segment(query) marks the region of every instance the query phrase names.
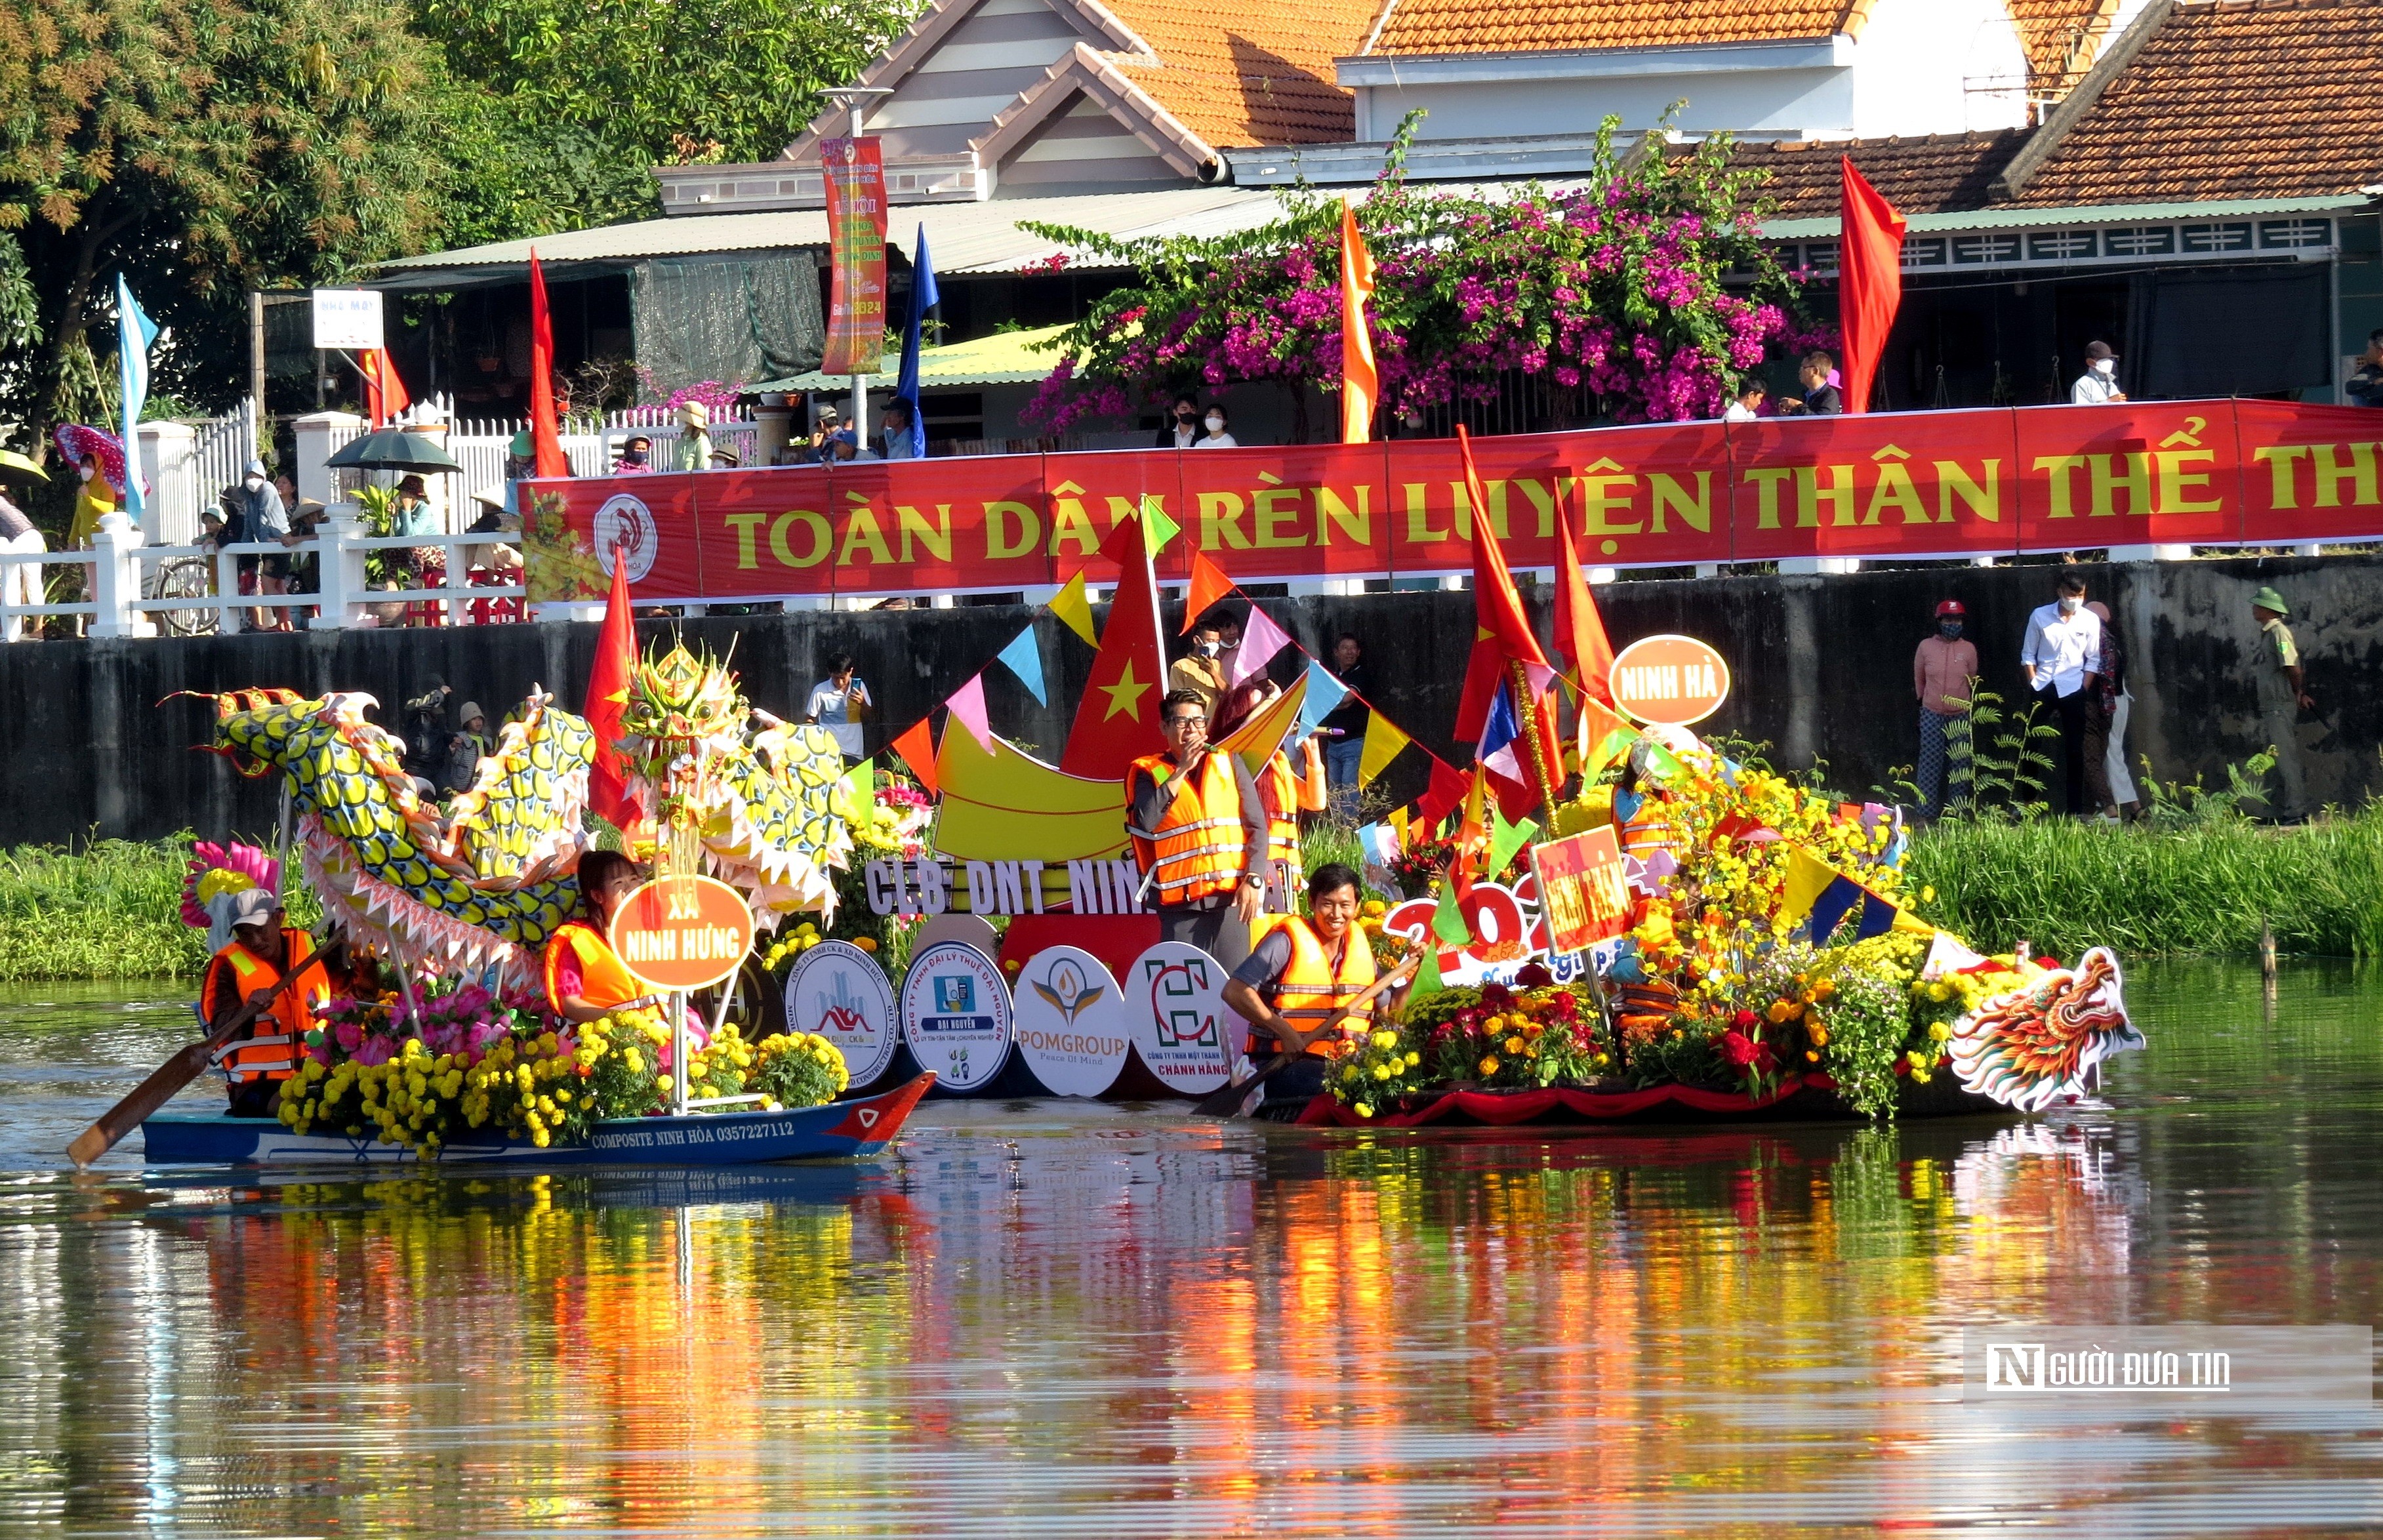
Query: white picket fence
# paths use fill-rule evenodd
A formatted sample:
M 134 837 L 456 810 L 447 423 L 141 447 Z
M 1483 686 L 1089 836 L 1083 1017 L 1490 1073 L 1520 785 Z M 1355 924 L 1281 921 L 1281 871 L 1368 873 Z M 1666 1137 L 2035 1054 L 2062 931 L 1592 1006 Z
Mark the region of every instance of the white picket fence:
M 248 628 L 250 610 L 291 611 L 303 629 L 338 629 L 427 622 L 459 626 L 526 618 L 526 593 L 516 567 L 509 575 L 494 566 L 498 539 L 489 536 L 375 536 L 354 519 L 352 505 L 339 505 L 320 527 L 319 536 L 290 547 L 274 543 L 151 545 L 121 511 L 105 515 L 93 549 L 34 554 L 0 550 L 0 642 L 30 639 L 22 621 L 53 616 L 80 617 L 86 636 L 103 638 L 238 632 Z M 381 589 L 366 586 L 366 552 L 437 548 L 444 553 L 446 583 L 438 588 Z M 241 594 L 238 567 L 242 558 L 315 556 L 319 590 L 304 594 Z M 78 601 L 20 605 L 8 602 L 19 590 L 11 576 L 26 565 L 36 569 L 43 592 L 53 569 L 79 566 L 86 570 L 85 597 Z M 470 582 L 475 568 L 491 581 Z

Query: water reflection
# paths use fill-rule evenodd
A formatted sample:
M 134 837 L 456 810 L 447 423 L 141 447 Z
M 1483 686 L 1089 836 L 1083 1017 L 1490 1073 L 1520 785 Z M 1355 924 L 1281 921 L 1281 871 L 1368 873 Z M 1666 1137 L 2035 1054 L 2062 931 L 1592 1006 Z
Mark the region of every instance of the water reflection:
M 1765 1534 L 1788 1526 L 1941 1529 L 2017 1522 L 2053 1534 L 2354 1526 L 2383 1516 L 2371 1419 L 2341 1413 L 2070 1424 L 2038 1435 L 1959 1402 L 1949 1343 L 1960 1326 L 2003 1321 L 2372 1321 L 2378 1234 L 2370 1107 L 2381 1083 L 2362 977 L 2304 978 L 2271 1026 L 2250 977 L 2179 967 L 2133 981 L 2155 1046 L 2113 1077 L 2111 1104 L 2045 1120 L 1561 1136 L 1340 1135 L 1192 1125 L 1172 1110 L 937 1103 L 881 1167 L 685 1175 L 293 1181 L 31 1174 L 0 1188 L 0 1527 L 99 1533 L 176 1526 L 236 1533 L 489 1533 L 556 1527 L 644 1533 L 1398 1534 L 1449 1528 L 1529 1534 Z

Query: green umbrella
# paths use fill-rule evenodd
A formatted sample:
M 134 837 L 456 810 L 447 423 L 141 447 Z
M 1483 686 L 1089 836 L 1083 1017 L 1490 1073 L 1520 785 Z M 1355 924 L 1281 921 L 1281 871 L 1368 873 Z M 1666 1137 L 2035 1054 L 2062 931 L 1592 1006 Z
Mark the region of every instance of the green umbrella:
M 396 471 L 460 473 L 463 468 L 438 447 L 423 437 L 397 428 L 384 428 L 360 437 L 329 456 L 325 462 L 327 467 Z
M 47 480 L 46 474 L 35 462 L 17 451 L 0 450 L 0 470 L 22 472 L 38 479 Z

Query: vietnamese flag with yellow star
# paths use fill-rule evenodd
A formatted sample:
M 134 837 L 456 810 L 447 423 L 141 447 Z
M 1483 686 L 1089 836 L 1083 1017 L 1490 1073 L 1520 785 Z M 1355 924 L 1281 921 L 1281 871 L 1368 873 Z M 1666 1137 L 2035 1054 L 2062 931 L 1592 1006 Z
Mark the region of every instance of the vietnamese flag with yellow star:
M 642 820 L 642 807 L 628 787 L 629 765 L 620 746 L 627 700 L 637 657 L 628 585 L 626 547 L 613 551 L 611 584 L 584 706 L 584 713 L 595 740 L 586 799 L 587 808 L 626 832 L 635 831 Z
M 1159 706 L 1165 693 L 1165 675 L 1153 561 L 1142 521 L 1137 515 L 1117 524 L 1101 553 L 1122 569 L 1106 624 L 1059 767 L 1069 775 L 1122 781 L 1134 758 L 1163 751 L 1165 745 L 1159 723 Z

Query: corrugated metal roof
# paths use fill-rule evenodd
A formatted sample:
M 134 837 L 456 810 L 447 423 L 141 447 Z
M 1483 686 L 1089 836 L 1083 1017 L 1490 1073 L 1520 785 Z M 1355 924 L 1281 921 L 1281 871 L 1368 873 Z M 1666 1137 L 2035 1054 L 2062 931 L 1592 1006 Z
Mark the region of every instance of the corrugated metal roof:
M 1246 228 L 1275 217 L 1280 206 L 1270 190 L 1214 186 L 1080 196 L 895 206 L 889 211 L 888 244 L 907 253 L 914 248 L 917 229 L 925 227 L 936 271 L 945 275 L 1007 273 L 1058 253 L 1060 247 L 1017 228 L 1020 221 L 1036 220 L 1097 229 L 1120 238 L 1157 235 L 1214 235 Z M 429 253 L 383 264 L 374 287 L 419 289 L 456 282 L 510 281 L 525 272 L 532 245 L 549 271 L 619 270 L 647 259 L 792 248 L 824 248 L 828 240 L 826 216 L 821 211 L 771 211 L 738 214 L 682 216 Z
M 2067 225 L 2145 223 L 2331 211 L 2364 208 L 2374 201 L 2363 193 L 2340 195 L 2065 207 L 2026 207 L 1913 215 L 1907 220 L 1909 230 L 1917 232 L 2027 228 Z M 1813 239 L 1840 235 L 1840 220 L 1831 217 L 1774 220 L 1761 226 L 1761 234 L 1771 239 Z
M 999 333 L 964 342 L 920 351 L 920 385 L 931 388 L 1039 382 L 1048 376 L 1059 357 L 1055 351 L 1035 351 L 1035 346 L 1057 336 L 1066 326 L 1055 326 Z M 800 393 L 842 389 L 849 378 L 813 372 L 745 388 L 753 391 Z M 881 373 L 867 377 L 872 387 L 890 386 L 899 376 L 900 354 L 895 352 L 883 355 Z

